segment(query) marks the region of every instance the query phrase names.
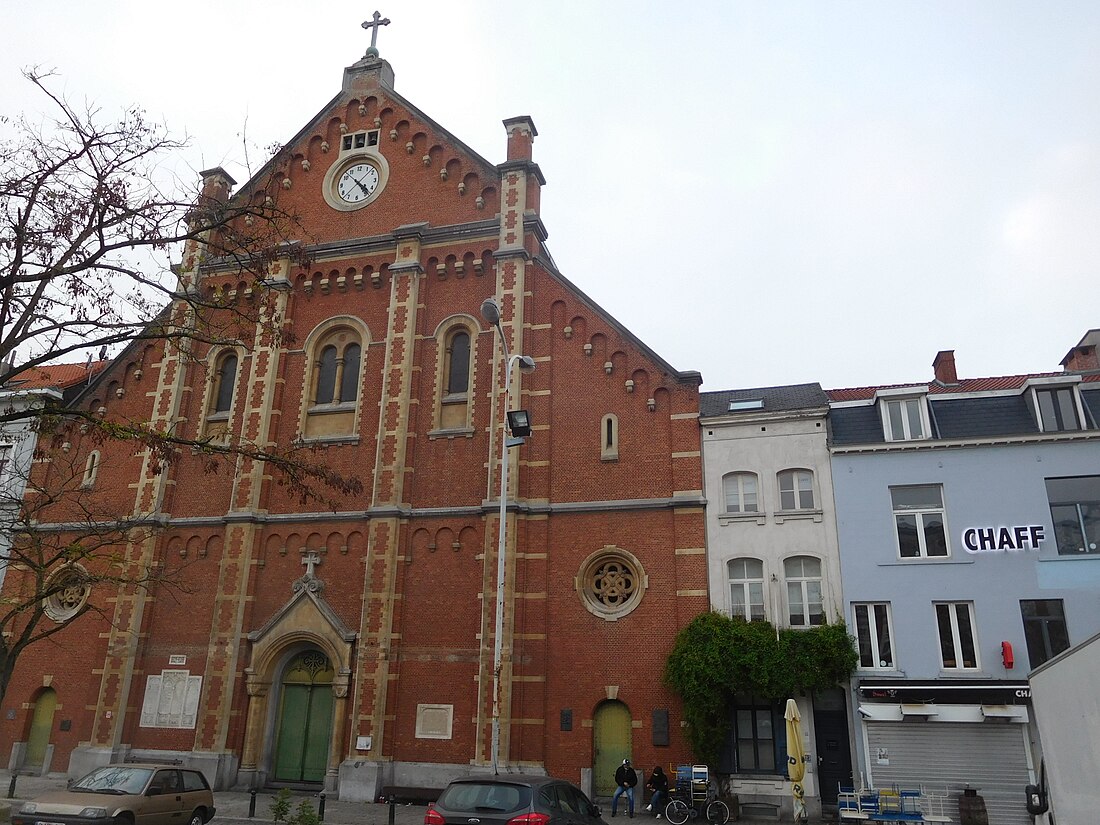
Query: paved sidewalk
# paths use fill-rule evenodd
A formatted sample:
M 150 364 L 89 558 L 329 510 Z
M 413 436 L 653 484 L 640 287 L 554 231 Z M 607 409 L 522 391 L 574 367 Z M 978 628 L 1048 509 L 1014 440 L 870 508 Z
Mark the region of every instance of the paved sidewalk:
M 254 817 L 248 817 L 252 797 L 248 792 L 216 791 L 214 796 L 217 812 L 213 821 L 214 825 L 242 825 L 271 823 L 270 806 L 275 797 L 274 790 L 257 792 Z M 13 798 L 7 799 L 12 777 L 9 771 L 0 771 L 0 804 L 0 821 L 8 821 L 9 809 L 17 809 L 24 801 L 52 790 L 64 789 L 67 782 L 67 775 L 53 774 L 45 777 L 16 775 Z M 361 802 L 347 802 L 326 798 L 324 822 L 328 825 L 388 825 L 390 821 L 390 805 Z M 393 825 L 422 825 L 426 805 L 393 805 Z M 291 814 L 303 798 L 310 800 L 315 811 L 320 807 L 317 794 L 291 794 Z

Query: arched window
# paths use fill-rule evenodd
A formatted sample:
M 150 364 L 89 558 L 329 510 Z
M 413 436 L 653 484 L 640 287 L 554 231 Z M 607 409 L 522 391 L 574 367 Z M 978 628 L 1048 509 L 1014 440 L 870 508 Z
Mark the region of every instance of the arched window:
M 361 357 L 361 348 L 359 344 L 352 342 L 345 349 L 343 355 L 343 367 L 340 388 L 340 399 L 341 403 L 357 401 L 359 392 L 359 384 Z
M 730 611 L 732 616 L 739 616 L 749 621 L 765 619 L 763 564 L 761 560 L 748 558 L 730 559 L 727 565 L 730 591 Z
M 208 380 L 205 417 L 202 423 L 202 436 L 206 438 L 221 439 L 225 437 L 229 429 L 234 401 L 239 362 L 238 353 L 230 348 L 214 354 Z
M 820 625 L 825 622 L 822 592 L 821 563 L 819 559 L 808 556 L 795 556 L 784 560 L 784 573 L 786 581 L 790 625 L 794 627 Z
M 334 392 L 336 384 L 337 360 L 337 351 L 335 346 L 331 345 L 323 348 L 321 352 L 318 367 L 315 400 L 315 404 L 327 404 L 334 402 Z
M 602 418 L 601 425 L 601 460 L 609 461 L 618 459 L 618 422 L 617 417 L 613 414 L 607 414 Z
M 314 401 L 315 405 L 338 404 L 353 404 L 358 400 L 361 353 L 361 347 L 357 340 L 351 339 L 347 330 L 341 330 L 339 334 L 327 337 L 326 342 L 321 345 L 315 364 Z
M 237 355 L 233 352 L 227 352 L 219 359 L 215 382 L 214 403 L 212 412 L 216 414 L 223 413 L 227 415 L 231 412 L 238 362 Z
M 737 472 L 728 474 L 723 477 L 723 488 L 726 513 L 758 513 L 758 490 L 757 477 L 754 473 L 746 472 Z
M 784 511 L 799 510 L 813 510 L 815 506 L 813 483 L 813 474 L 810 470 L 798 469 L 790 469 L 778 473 L 778 483 L 780 498 L 780 509 Z
M 100 460 L 100 454 L 98 450 L 90 452 L 86 461 L 85 469 L 81 484 L 81 487 L 86 488 L 93 486 L 98 471 Z
M 452 335 L 448 347 L 447 384 L 447 395 L 466 394 L 468 390 L 470 362 L 470 336 L 465 330 L 459 330 Z
M 446 430 L 464 429 L 469 427 L 469 389 L 471 366 L 471 339 L 469 330 L 463 326 L 454 327 L 445 337 L 442 368 L 443 376 L 439 415 L 439 428 Z
M 360 333 L 351 327 L 338 323 L 306 344 L 310 370 L 306 392 L 304 434 L 308 438 L 322 438 L 332 436 L 349 436 L 355 433 L 362 372 L 363 346 Z

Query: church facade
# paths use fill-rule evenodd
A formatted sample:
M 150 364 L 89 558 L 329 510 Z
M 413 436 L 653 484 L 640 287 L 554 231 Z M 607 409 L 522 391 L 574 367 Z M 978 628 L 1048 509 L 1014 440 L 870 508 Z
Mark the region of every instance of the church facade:
M 556 271 L 538 208 L 543 175 L 533 160 L 534 123 L 524 116 L 505 121 L 506 159 L 497 165 L 483 159 L 393 90 L 391 67 L 373 51 L 345 71 L 341 91 L 260 173 L 278 183 L 279 204 L 298 215 L 309 241 L 271 266 L 264 288 L 287 335 L 247 347 L 196 344 L 188 354 L 159 343 L 134 345 L 114 361 L 77 402 L 109 420 L 147 421 L 190 438 L 238 437 L 258 444 L 309 446 L 333 470 L 362 479 L 362 492 L 343 496 L 336 509 L 302 503 L 247 457 L 211 474 L 200 451 L 158 472 L 151 457 L 128 444 L 73 442 L 74 455 L 96 451 L 97 474 L 86 487 L 104 508 L 140 517 L 157 528 L 118 550 L 130 563 L 176 572 L 184 587 L 86 592 L 101 608 L 24 655 L 8 689 L 0 736 L 14 768 L 71 773 L 128 757 L 175 758 L 203 769 L 218 788 L 281 785 L 327 788 L 343 799 L 373 799 L 385 785 L 440 787 L 453 776 L 494 768 L 553 773 L 599 794 L 612 790 L 614 766 L 626 755 L 643 768 L 690 760 L 676 698 L 661 683 L 664 661 L 679 629 L 709 607 L 698 414 L 700 375 L 674 369 Z M 204 258 L 201 245 L 187 249 L 180 279 L 229 301 L 247 300 L 254 287 L 226 262 Z M 50 696 L 49 743 L 40 765 L 20 763 L 38 703 Z M 505 409 L 527 409 L 532 433 L 516 446 L 502 429 Z M 234 180 L 219 168 L 203 173 L 206 194 L 230 198 Z M 503 461 L 510 461 L 504 509 L 499 504 Z M 505 514 L 503 564 L 498 566 L 500 512 Z M 500 321 L 481 310 L 490 297 Z M 4 586 L 21 586 L 15 570 Z

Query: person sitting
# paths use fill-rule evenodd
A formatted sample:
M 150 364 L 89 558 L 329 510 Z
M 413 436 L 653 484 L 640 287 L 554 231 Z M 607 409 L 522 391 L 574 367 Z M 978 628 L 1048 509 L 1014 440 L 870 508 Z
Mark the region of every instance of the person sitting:
M 631 765 L 630 759 L 626 757 L 616 771 L 615 778 L 617 787 L 612 799 L 612 807 L 611 816 L 615 817 L 619 797 L 625 793 L 628 801 L 629 818 L 634 818 L 634 788 L 637 783 L 637 774 Z
M 668 798 L 668 778 L 659 764 L 653 769 L 646 787 L 651 790 L 652 794 L 649 805 L 647 805 L 646 810 L 655 812 L 656 819 L 661 819 L 661 812 Z

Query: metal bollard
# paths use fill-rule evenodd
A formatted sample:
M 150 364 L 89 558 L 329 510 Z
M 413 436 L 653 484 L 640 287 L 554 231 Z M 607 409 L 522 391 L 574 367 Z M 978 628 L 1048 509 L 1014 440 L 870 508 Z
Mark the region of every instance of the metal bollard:
M 17 774 L 13 773 L 10 779 L 9 787 L 7 795 L 7 799 L 13 799 L 15 792 L 17 778 Z
M 391 795 L 389 798 L 388 821 L 388 825 L 395 825 L 395 805 L 396 803 L 395 796 Z
M 324 822 L 325 816 L 326 795 L 324 791 L 319 792 L 318 818 L 320 822 Z
M 248 814 L 248 818 L 253 818 L 255 815 L 257 792 L 254 788 L 250 790 L 250 796 Z

